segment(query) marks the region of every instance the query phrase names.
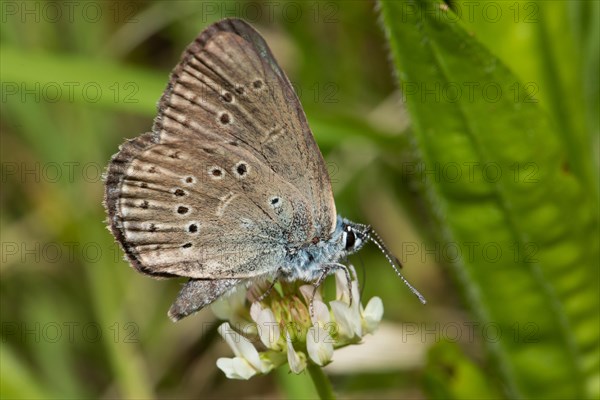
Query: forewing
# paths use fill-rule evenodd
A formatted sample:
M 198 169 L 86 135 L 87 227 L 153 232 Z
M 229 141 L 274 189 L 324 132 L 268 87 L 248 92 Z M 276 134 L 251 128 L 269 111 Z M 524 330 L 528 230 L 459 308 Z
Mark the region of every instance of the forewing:
M 112 232 L 123 247 L 132 265 L 142 272 L 156 276 L 185 276 L 197 279 L 241 279 L 276 273 L 288 251 L 305 245 L 314 239 L 327 240 L 334 228 L 335 210 L 329 179 L 322 157 L 309 129 L 302 109 L 289 81 L 277 64 L 265 42 L 255 30 L 241 20 L 224 20 L 209 27 L 189 46 L 173 72 L 167 89 L 161 100 L 153 131 L 125 143 L 111 161 L 107 175 L 105 201 Z
M 300 221 L 308 226 L 309 234 L 299 243 L 291 243 L 298 246 L 317 238 L 327 240 L 335 228 L 336 214 L 329 177 L 324 161 L 307 123 L 304 112 L 288 78 L 278 65 L 264 39 L 248 23 L 235 19 L 227 19 L 210 26 L 186 49 L 180 62 L 173 71 L 169 85 L 159 104 L 159 115 L 155 122 L 154 130 L 162 143 L 176 142 L 186 137 L 194 136 L 219 143 L 225 141 L 234 143 L 250 152 L 274 173 L 296 188 L 310 206 L 311 221 Z

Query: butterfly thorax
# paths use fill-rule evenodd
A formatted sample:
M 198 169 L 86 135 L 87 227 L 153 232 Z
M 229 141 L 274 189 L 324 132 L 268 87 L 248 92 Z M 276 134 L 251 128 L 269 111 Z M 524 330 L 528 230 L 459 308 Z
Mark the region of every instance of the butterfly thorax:
M 308 282 L 314 282 L 325 272 L 331 269 L 332 264 L 337 263 L 348 255 L 354 253 L 360 249 L 364 243 L 365 236 L 369 233 L 370 227 L 352 222 L 338 215 L 335 229 L 331 236 L 328 240 L 322 240 L 315 243 L 309 243 L 308 245 L 286 255 L 286 263 L 280 268 L 280 277 L 289 281 L 300 280 Z

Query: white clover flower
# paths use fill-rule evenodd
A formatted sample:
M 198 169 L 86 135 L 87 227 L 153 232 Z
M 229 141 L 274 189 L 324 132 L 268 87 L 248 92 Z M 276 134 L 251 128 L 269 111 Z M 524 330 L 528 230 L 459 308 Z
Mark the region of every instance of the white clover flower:
M 312 300 L 313 301 L 318 300 L 322 302 L 323 301 L 320 289 L 315 291 L 315 286 L 306 284 L 299 287 L 299 290 L 307 304 Z
M 331 321 L 331 317 L 330 312 L 325 303 L 319 300 L 315 299 L 313 302 L 313 307 L 314 313 L 311 317 L 311 320 L 314 326 L 316 324 L 322 327 L 328 326 Z
M 356 315 L 348 305 L 341 301 L 332 301 L 329 303 L 333 314 L 334 320 L 336 321 L 338 333 L 341 339 L 352 341 L 356 336 L 360 338 L 362 333 L 362 330 L 360 316 L 356 317 Z
M 266 373 L 273 369 L 273 365 L 268 360 L 262 359 L 259 353 L 248 339 L 231 328 L 230 324 L 226 322 L 219 326 L 218 331 L 232 349 L 236 357 L 232 358 L 218 358 L 217 365 L 226 375 L 229 379 L 247 379 L 259 373 Z
M 378 327 L 383 315 L 384 310 L 383 305 L 382 299 L 376 296 L 370 299 L 365 308 L 361 312 L 362 316 L 363 328 L 365 333 L 373 333 Z
M 308 354 L 311 360 L 316 364 L 320 366 L 323 366 L 330 362 L 334 351 L 333 340 L 327 331 L 318 325 L 316 325 L 308 329 L 306 340 Z
M 222 370 L 225 374 L 227 378 L 232 379 L 247 380 L 258 373 L 256 370 L 252 368 L 248 362 L 242 358 L 238 357 L 233 358 L 219 358 L 216 363 L 218 368 Z
M 261 303 L 256 302 L 251 305 L 250 314 L 257 326 L 257 330 L 260 340 L 267 348 L 277 350 L 280 346 L 277 344 L 280 342 L 281 332 L 278 321 L 276 320 L 272 310 L 268 308 L 262 308 Z
M 286 332 L 287 354 L 287 360 L 290 367 L 291 371 L 297 374 L 303 371 L 306 367 L 306 356 L 301 352 L 296 352 L 293 346 L 291 338 L 288 331 Z
M 219 332 L 234 352 L 235 358 L 218 358 L 217 365 L 230 379 L 247 379 L 258 374 L 265 374 L 277 367 L 287 363 L 292 372 L 297 373 L 304 371 L 308 364 L 323 366 L 331 362 L 335 349 L 359 343 L 364 335 L 375 332 L 383 315 L 383 305 L 380 298 L 374 297 L 363 308 L 354 269 L 350 266 L 353 277 L 349 285 L 344 271 L 336 272 L 336 299 L 328 302 L 324 301 L 320 289 L 315 292 L 314 286 L 280 282 L 280 290 L 273 290 L 265 299 L 252 303 L 249 308 L 243 289 L 223 301 L 231 304 L 219 304 L 213 309 L 218 317 L 229 320 L 237 329 L 232 328 L 227 321 L 218 328 Z

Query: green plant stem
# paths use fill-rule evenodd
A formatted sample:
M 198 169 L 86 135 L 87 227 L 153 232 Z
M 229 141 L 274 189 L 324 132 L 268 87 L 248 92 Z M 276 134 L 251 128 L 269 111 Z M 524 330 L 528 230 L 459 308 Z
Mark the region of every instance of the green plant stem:
M 329 399 L 334 400 L 335 398 L 330 380 L 322 370 L 321 366 L 310 364 L 307 367 L 309 373 L 321 400 Z

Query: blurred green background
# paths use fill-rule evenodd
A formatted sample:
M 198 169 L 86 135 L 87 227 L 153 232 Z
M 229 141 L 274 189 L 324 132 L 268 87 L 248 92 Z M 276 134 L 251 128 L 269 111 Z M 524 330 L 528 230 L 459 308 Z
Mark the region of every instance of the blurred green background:
M 175 325 L 165 315 L 182 282 L 152 280 L 131 270 L 104 225 L 102 172 L 120 143 L 150 129 L 156 104 L 183 49 L 207 24 L 226 17 L 241 16 L 262 33 L 296 88 L 316 138 L 330 168 L 338 212 L 351 219 L 373 225 L 405 266 L 405 275 L 430 301 L 420 306 L 372 245 L 351 259 L 363 276 L 364 298 L 380 295 L 386 308 L 381 329 L 361 345 L 337 351 L 327 371 L 341 398 L 599 398 L 600 392 L 598 237 L 599 1 L 403 1 L 376 2 L 367 1 L 264 1 L 242 2 L 184 1 L 65 2 L 3 1 L 1 5 L 1 269 L 1 398 L 310 398 L 316 395 L 307 376 L 290 374 L 287 369 L 248 381 L 227 381 L 214 362 L 231 352 L 215 333 L 216 322 L 208 309 Z

